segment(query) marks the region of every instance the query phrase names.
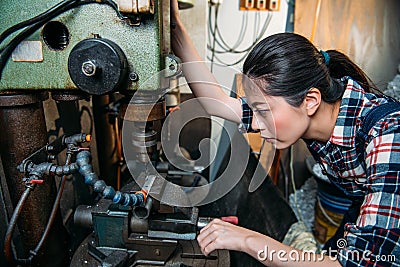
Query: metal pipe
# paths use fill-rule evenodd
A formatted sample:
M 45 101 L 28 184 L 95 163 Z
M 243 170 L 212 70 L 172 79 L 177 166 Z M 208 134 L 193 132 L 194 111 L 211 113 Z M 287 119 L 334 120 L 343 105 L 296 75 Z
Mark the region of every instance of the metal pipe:
M 26 187 L 21 182 L 23 175 L 17 170 L 17 166 L 28 156 L 47 144 L 47 132 L 42 101 L 48 98 L 48 93 L 35 93 L 33 94 L 0 94 L 0 124 L 2 128 L 0 132 L 0 154 L 12 204 L 15 208 Z M 50 213 L 55 199 L 56 192 L 56 188 L 54 179 L 46 179 L 46 182 L 40 185 L 40 190 L 36 190 L 30 194 L 29 198 L 25 203 L 18 220 L 18 227 L 23 250 L 19 254 L 23 257 L 27 257 L 30 249 L 34 248 L 40 239 Z M 60 213 L 58 213 L 57 219 L 54 223 L 49 239 L 51 239 L 40 253 L 32 264 L 32 266 L 66 266 L 68 261 L 68 251 L 67 234 L 65 229 L 62 224 Z
M 117 173 L 118 159 L 116 151 L 116 138 L 114 128 L 114 123 L 109 121 L 108 106 L 112 101 L 112 95 L 103 95 L 101 96 L 92 96 L 93 113 L 95 129 L 96 144 L 98 159 L 98 163 L 100 172 L 100 176 L 105 180 L 107 184 L 113 186 L 114 188 L 117 187 L 117 182 L 115 178 Z

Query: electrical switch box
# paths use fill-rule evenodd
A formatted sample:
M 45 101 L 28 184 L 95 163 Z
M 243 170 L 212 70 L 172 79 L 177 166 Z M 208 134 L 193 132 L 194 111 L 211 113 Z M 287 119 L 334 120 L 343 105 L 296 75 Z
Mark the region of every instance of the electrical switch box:
M 265 10 L 266 8 L 266 1 L 268 0 L 257 0 L 257 9 L 261 10 Z
M 239 10 L 246 11 L 279 11 L 280 7 L 280 0 L 240 0 Z
M 268 2 L 267 9 L 270 11 L 279 11 L 280 7 L 280 0 L 266 0 L 264 1 Z M 258 0 L 260 1 L 262 0 Z

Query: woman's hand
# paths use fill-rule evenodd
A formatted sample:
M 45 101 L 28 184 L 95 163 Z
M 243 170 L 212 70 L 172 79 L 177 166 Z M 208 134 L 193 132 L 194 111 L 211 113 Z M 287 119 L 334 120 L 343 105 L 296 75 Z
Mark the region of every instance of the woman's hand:
M 219 249 L 224 249 L 240 251 L 245 251 L 246 240 L 251 237 L 258 234 L 255 232 L 218 219 L 215 219 L 203 228 L 197 238 L 199 244 L 204 255 L 208 255 L 213 251 Z
M 173 26 L 180 20 L 178 4 L 178 0 L 171 0 L 170 3 L 170 15 L 171 27 L 175 27 Z

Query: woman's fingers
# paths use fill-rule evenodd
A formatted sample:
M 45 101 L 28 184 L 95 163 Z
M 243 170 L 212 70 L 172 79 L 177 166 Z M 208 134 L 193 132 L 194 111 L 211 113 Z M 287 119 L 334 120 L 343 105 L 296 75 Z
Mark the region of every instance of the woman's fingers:
M 224 223 L 220 224 L 221 220 L 215 219 L 217 220 L 214 220 L 201 230 L 201 231 L 197 239 L 203 253 L 203 254 L 207 255 L 213 251 L 217 249 L 224 249 L 222 240 L 224 239 L 224 235 L 223 237 L 222 234 L 224 230 Z

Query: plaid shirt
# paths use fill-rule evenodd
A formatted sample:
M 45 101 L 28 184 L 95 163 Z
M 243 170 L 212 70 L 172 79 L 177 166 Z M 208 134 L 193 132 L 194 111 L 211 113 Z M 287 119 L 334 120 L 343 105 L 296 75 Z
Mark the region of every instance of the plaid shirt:
M 326 143 L 310 140 L 304 140 L 312 153 L 320 163 L 330 180 L 345 192 L 350 198 L 362 198 L 362 203 L 358 217 L 355 223 L 345 223 L 345 240 L 346 246 L 338 250 L 338 260 L 344 266 L 400 266 L 400 124 L 400 112 L 393 113 L 377 122 L 368 134 L 368 138 L 364 148 L 365 152 L 365 162 L 360 162 L 356 147 L 356 134 L 361 128 L 361 122 L 368 111 L 375 106 L 394 100 L 387 97 L 365 92 L 357 83 L 348 77 L 341 79 L 348 84 L 343 95 L 336 124 L 330 139 Z M 251 130 L 251 111 L 249 105 L 243 104 L 243 114 L 247 116 L 241 123 L 241 130 Z

